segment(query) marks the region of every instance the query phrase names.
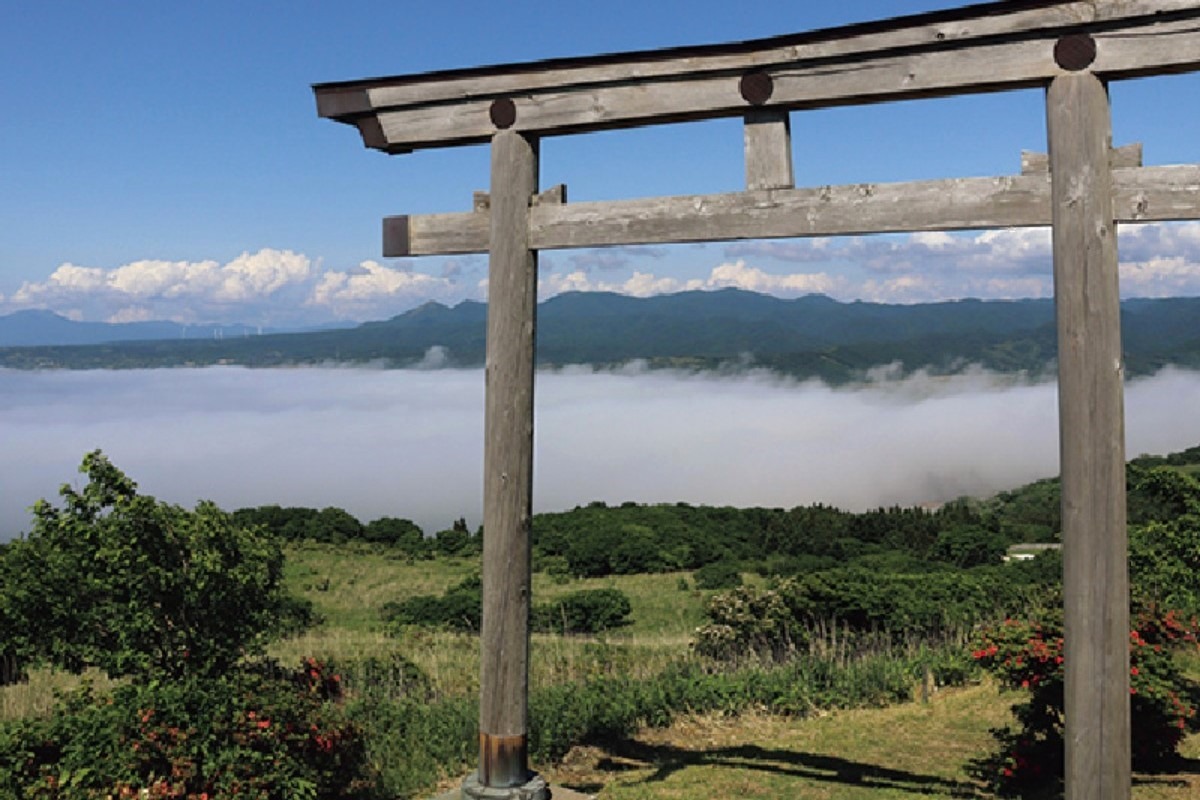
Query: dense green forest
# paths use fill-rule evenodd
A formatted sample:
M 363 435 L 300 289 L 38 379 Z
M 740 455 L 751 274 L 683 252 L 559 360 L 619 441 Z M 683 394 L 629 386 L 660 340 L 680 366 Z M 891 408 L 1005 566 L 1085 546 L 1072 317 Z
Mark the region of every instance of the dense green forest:
M 1052 368 L 1056 345 L 1053 305 L 1049 300 L 988 301 L 966 300 L 927 304 L 893 305 L 861 302 L 843 303 L 817 295 L 788 300 L 735 289 L 636 298 L 607 293 L 566 293 L 540 304 L 538 314 L 538 362 L 544 367 L 578 364 L 613 366 L 640 359 L 653 368 L 728 369 L 755 365 L 793 376 L 839 383 L 860 379 L 873 366 L 900 364 L 906 373 L 921 369 L 947 374 L 972 363 L 997 371 L 1039 374 Z M 352 329 L 203 340 L 170 339 L 77 346 L 0 348 L 0 366 L 15 368 L 133 368 L 235 364 L 257 367 L 333 363 L 376 363 L 399 367 L 422 364 L 433 351 L 438 365 L 478 367 L 484 360 L 486 305 L 466 301 L 450 309 L 433 302 L 385 321 L 366 323 Z M 1123 343 L 1129 375 L 1150 374 L 1168 364 L 1200 368 L 1200 298 L 1130 299 L 1122 304 Z
M 535 514 L 531 530 L 536 569 L 579 578 L 698 569 L 714 562 L 732 562 L 743 570 L 769 575 L 786 575 L 885 559 L 961 568 L 999 563 L 1010 546 L 1022 543 L 1057 543 L 1060 535 L 1060 507 L 1058 479 L 1045 479 L 983 499 L 963 498 L 934 508 L 890 507 L 855 513 L 820 504 L 789 509 L 693 506 L 689 504 L 594 503 L 561 512 Z M 266 506 L 234 510 L 233 519 L 242 525 L 260 525 L 285 541 L 309 541 L 336 544 L 360 542 L 384 545 L 415 559 L 480 553 L 483 529 L 471 530 L 462 518 L 440 532 L 424 532 L 410 520 L 386 516 L 364 524 L 344 509 Z M 1170 455 L 1137 457 L 1126 466 L 1130 525 L 1140 525 L 1179 512 L 1176 508 L 1161 509 L 1159 499 L 1146 487 L 1144 478 L 1158 466 L 1187 472 L 1200 472 L 1200 445 Z
M 429 536 L 409 520 L 390 516 L 364 523 L 344 510 L 265 506 L 226 512 L 207 502 L 188 510 L 139 493 L 136 484 L 97 451 L 84 457 L 85 486 L 63 485 L 60 502 L 38 501 L 30 534 L 0 547 L 0 688 L 9 691 L 55 670 L 107 677 L 100 688 L 89 678 L 58 694 L 53 705 L 0 718 L 0 794 L 70 800 L 116 796 L 386 799 L 428 795 L 437 781 L 466 770 L 477 756 L 477 682 L 459 662 L 477 657 L 481 605 L 478 563 L 483 535 L 461 519 Z M 1061 775 L 1063 656 L 1061 558 L 1052 548 L 1031 560 L 1002 563 L 1012 544 L 1058 540 L 1058 483 L 1046 479 L 987 499 L 964 499 L 935 508 L 882 508 L 856 514 L 821 505 L 782 509 L 595 503 L 533 519 L 534 587 L 531 624 L 540 642 L 530 694 L 530 755 L 541 765 L 559 761 L 577 744 L 617 740 L 689 713 L 808 715 L 830 709 L 903 703 L 918 682 L 926 688 L 978 682 L 986 672 L 1015 693 L 1014 725 L 993 730 L 964 769 L 984 796 L 1039 795 Z M 1135 770 L 1173 770 L 1183 738 L 1200 732 L 1200 692 L 1186 661 L 1200 634 L 1200 450 L 1200 445 L 1172 455 L 1139 457 L 1129 463 L 1130 672 Z M 268 648 L 314 647 L 324 651 L 288 668 Z M 367 622 L 372 651 L 352 648 L 348 613 Z M 295 557 L 307 565 L 289 581 L 284 563 Z

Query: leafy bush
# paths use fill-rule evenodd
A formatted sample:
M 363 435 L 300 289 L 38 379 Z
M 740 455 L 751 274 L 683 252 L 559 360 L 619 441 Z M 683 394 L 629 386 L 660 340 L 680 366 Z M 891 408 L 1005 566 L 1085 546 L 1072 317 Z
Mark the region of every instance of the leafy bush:
M 697 630 L 696 649 L 700 654 L 725 660 L 750 655 L 779 659 L 809 641 L 809 632 L 816 629 L 845 631 L 851 638 L 873 641 L 883 635 L 899 642 L 916 638 L 950 638 L 980 621 L 1004 617 L 1005 613 L 1039 601 L 1046 592 L 1039 572 L 1018 567 L 980 567 L 970 570 L 943 569 L 921 573 L 892 572 L 855 566 L 784 579 L 772 589 L 741 588 L 712 597 L 706 610 L 710 623 Z M 897 560 L 907 565 L 908 557 L 893 555 L 876 557 L 884 563 Z
M 542 555 L 534 554 L 533 567 L 535 571 L 543 572 L 552 579 L 554 583 L 561 585 L 569 582 L 571 578 L 570 567 L 566 559 L 558 555 Z
M 61 800 L 81 800 L 105 797 L 209 798 L 239 796 L 266 800 L 379 798 L 378 781 L 369 768 L 361 728 L 347 718 L 339 704 L 341 694 L 339 677 L 310 659 L 297 670 L 285 670 L 269 663 L 243 665 L 222 676 L 120 685 L 109 695 L 98 694 L 88 685 L 61 698 L 53 716 L 7 724 L 0 731 L 0 783 L 7 796 Z
M 421 528 L 410 520 L 385 516 L 369 522 L 363 530 L 363 539 L 368 542 L 374 542 L 398 548 L 412 556 L 421 556 L 427 553 L 428 547 Z
M 352 694 L 358 700 L 391 702 L 403 699 L 428 700 L 432 695 L 432 682 L 419 666 L 398 651 L 382 656 L 370 656 L 347 660 L 340 659 L 327 665 L 327 669 L 336 669 L 348 694 Z
M 732 589 L 742 585 L 742 576 L 737 564 L 729 561 L 723 560 L 704 565 L 695 571 L 693 577 L 696 588 L 704 590 Z
M 979 622 L 1002 617 L 1039 600 L 1046 587 L 1029 580 L 1024 571 L 1005 566 L 964 570 L 946 569 L 930 572 L 894 572 L 854 567 L 824 571 L 784 582 L 779 590 L 797 623 L 810 626 L 830 619 L 854 632 L 881 630 L 902 637 L 935 637 L 970 627 Z
M 731 660 L 750 655 L 778 660 L 793 652 L 806 641 L 806 635 L 779 590 L 742 587 L 725 594 L 716 595 L 709 600 L 706 610 L 710 623 L 698 629 L 695 649 L 700 655 L 721 660 Z
M 13 629 L 14 639 L 32 654 L 75 672 L 95 665 L 114 677 L 124 675 L 180 678 L 190 675 L 219 675 L 229 670 L 245 653 L 257 651 L 284 620 L 293 627 L 304 622 L 304 603 L 288 599 L 282 585 L 283 554 L 276 540 L 257 529 L 241 527 L 213 504 L 204 502 L 191 511 L 137 493 L 136 484 L 97 451 L 85 455 L 81 469 L 89 479 L 82 491 L 61 487 L 62 509 L 42 500 L 35 503 L 33 528 L 27 539 L 12 542 L 3 553 L 5 591 L 0 623 Z
M 1144 525 L 1131 527 L 1129 534 L 1130 572 L 1133 592 L 1139 601 L 1182 610 L 1187 613 L 1200 613 L 1200 482 L 1189 476 L 1167 468 L 1157 468 L 1147 472 L 1138 483 L 1138 491 L 1145 503 L 1164 512 Z
M 439 554 L 449 556 L 478 555 L 482 550 L 482 540 L 480 536 L 473 536 L 467 526 L 465 519 L 461 518 L 452 523 L 452 528 L 436 532 L 432 542 L 433 549 Z
M 573 574 L 578 577 L 598 577 L 616 574 L 629 574 L 657 572 L 667 567 L 653 530 L 645 525 L 630 524 L 620 525 L 610 522 L 606 525 L 587 530 L 585 535 L 572 539 L 567 546 L 564 555 Z
M 348 716 L 363 729 L 369 760 L 378 770 L 385 797 L 418 797 L 429 794 L 430 788 L 448 775 L 461 774 L 478 759 L 478 698 L 472 695 L 432 701 L 410 698 L 382 702 L 375 696 L 354 698 L 345 704 Z
M 468 577 L 442 595 L 420 595 L 398 602 L 389 602 L 384 605 L 381 613 L 390 631 L 394 633 L 406 625 L 418 625 L 472 633 L 480 631 L 482 612 L 481 578 L 477 574 Z
M 1064 662 L 1061 612 L 1048 614 L 1039 621 L 1008 619 L 999 625 L 982 630 L 973 644 L 973 658 L 1000 680 L 1003 687 L 1028 691 L 1028 697 L 1012 706 L 1018 725 L 992 731 L 1000 746 L 996 752 L 972 764 L 976 774 L 1003 795 L 1024 795 L 1062 786 L 1064 763 L 1064 738 L 1063 695 Z M 1195 725 L 1196 710 L 1190 698 L 1196 689 L 1184 678 L 1171 652 L 1183 645 L 1195 646 L 1200 629 L 1195 618 L 1185 622 L 1176 612 L 1147 607 L 1136 613 L 1130 643 L 1133 762 L 1135 769 L 1153 769 L 1167 764 L 1176 754 L 1177 747 L 1189 724 Z
M 985 528 L 979 525 L 964 525 L 949 528 L 940 532 L 931 549 L 930 557 L 963 568 L 1000 563 L 1007 550 L 1008 541 L 997 532 Z
M 628 597 L 622 591 L 612 588 L 577 591 L 557 599 L 550 603 L 534 607 L 532 614 L 532 629 L 539 632 L 571 634 L 594 634 L 630 624 L 631 605 Z

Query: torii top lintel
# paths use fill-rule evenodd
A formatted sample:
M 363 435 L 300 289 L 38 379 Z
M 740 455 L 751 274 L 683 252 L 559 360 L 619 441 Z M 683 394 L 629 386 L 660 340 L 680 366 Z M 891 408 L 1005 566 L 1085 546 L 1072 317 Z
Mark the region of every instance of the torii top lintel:
M 1200 0 L 1014 0 L 752 41 L 473 68 L 314 85 L 319 115 L 357 126 L 367 146 L 391 153 L 485 142 L 502 128 L 542 136 L 740 115 L 759 108 L 789 110 L 1042 86 L 1066 71 L 1088 70 L 1107 80 L 1200 69 Z

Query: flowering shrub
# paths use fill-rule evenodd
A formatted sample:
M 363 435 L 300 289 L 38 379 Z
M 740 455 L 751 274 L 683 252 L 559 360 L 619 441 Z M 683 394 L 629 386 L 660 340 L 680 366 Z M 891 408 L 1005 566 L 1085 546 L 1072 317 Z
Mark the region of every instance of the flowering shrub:
M 375 796 L 375 782 L 369 770 L 361 731 L 342 713 L 340 677 L 310 658 L 296 671 L 269 664 L 247 665 L 219 679 L 123 685 L 103 696 L 86 686 L 61 698 L 55 714 L 49 719 L 24 721 L 0 735 L 0 795 L 43 800 L 80 800 L 96 798 L 173 798 L 191 800 L 243 797 L 255 800 L 363 800 Z
M 695 651 L 707 657 L 731 661 L 748 654 L 780 660 L 805 643 L 806 634 L 796 621 L 782 595 L 792 582 L 784 580 L 780 590 L 739 587 L 727 593 L 715 595 L 709 600 L 706 611 L 711 623 L 696 629 Z
M 980 631 L 973 643 L 972 655 L 978 664 L 996 676 L 1004 688 L 1027 690 L 1028 698 L 1012 706 L 1018 726 L 992 731 L 1000 745 L 997 752 L 974 764 L 977 773 L 997 792 L 1007 795 L 1027 795 L 1042 791 L 1056 791 L 1061 785 L 1064 767 L 1063 715 L 1064 697 L 1064 658 L 1061 611 L 1046 614 L 1041 621 L 1006 619 L 1003 623 Z M 1189 725 L 1195 725 L 1196 710 L 1188 692 L 1189 686 L 1173 659 L 1173 652 L 1182 646 L 1195 646 L 1200 628 L 1195 618 L 1184 620 L 1177 612 L 1146 606 L 1135 612 L 1130 636 L 1131 730 L 1134 768 L 1145 769 L 1161 766 L 1175 756 L 1177 747 Z

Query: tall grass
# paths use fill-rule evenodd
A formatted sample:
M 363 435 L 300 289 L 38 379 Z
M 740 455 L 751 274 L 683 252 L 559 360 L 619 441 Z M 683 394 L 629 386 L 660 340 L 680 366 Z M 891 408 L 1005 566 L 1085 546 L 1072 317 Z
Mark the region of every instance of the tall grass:
M 803 716 L 819 710 L 884 705 L 910 698 L 923 665 L 921 655 L 881 651 L 841 662 L 829 657 L 802 656 L 786 663 L 747 665 L 728 668 L 685 655 L 665 664 L 653 675 L 648 669 L 637 675 L 629 670 L 632 660 L 628 649 L 595 643 L 572 660 L 571 680 L 534 685 L 530 693 L 530 754 L 536 766 L 558 761 L 575 745 L 629 737 L 640 728 L 666 726 L 683 713 L 739 714 L 748 710 Z M 389 791 L 402 798 L 428 792 L 437 782 L 462 774 L 476 762 L 477 704 L 473 696 L 438 697 L 429 687 L 414 686 L 392 677 L 393 684 L 383 681 L 356 688 L 353 715 L 368 731 L 369 752 Z M 358 683 L 350 678 L 348 688 Z
M 11 720 L 48 715 L 54 707 L 56 694 L 71 690 L 88 681 L 100 691 L 116 684 L 98 670 L 90 670 L 80 676 L 59 670 L 42 668 L 29 670 L 28 681 L 0 687 L 0 720 Z
M 804 716 L 815 709 L 884 704 L 909 697 L 925 664 L 953 661 L 916 645 L 898 647 L 891 636 L 850 636 L 833 622 L 811 629 L 806 649 L 785 663 L 747 662 L 723 665 L 700 659 L 690 651 L 695 628 L 704 622 L 704 605 L 711 593 L 694 590 L 687 575 L 678 573 L 564 581 L 537 574 L 533 582 L 534 602 L 545 602 L 579 589 L 614 587 L 629 596 L 634 624 L 601 637 L 567 637 L 535 634 L 531 640 L 531 756 L 544 765 L 562 757 L 572 746 L 592 740 L 628 736 L 642 726 L 664 726 L 685 712 L 737 714 L 749 709 Z M 474 636 L 412 628 L 396 636 L 385 633 L 377 610 L 386 602 L 442 592 L 478 568 L 477 558 L 411 562 L 369 546 L 296 545 L 289 548 L 286 577 L 290 590 L 311 600 L 324 623 L 300 635 L 273 644 L 267 654 L 286 664 L 311 656 L 336 666 L 346 684 L 350 712 L 366 730 L 371 761 L 397 798 L 426 793 L 440 781 L 460 775 L 474 764 L 477 748 L 479 640 Z M 28 684 L 0 689 L 4 719 L 48 713 L 55 691 L 79 684 L 76 677 L 35 669 Z

